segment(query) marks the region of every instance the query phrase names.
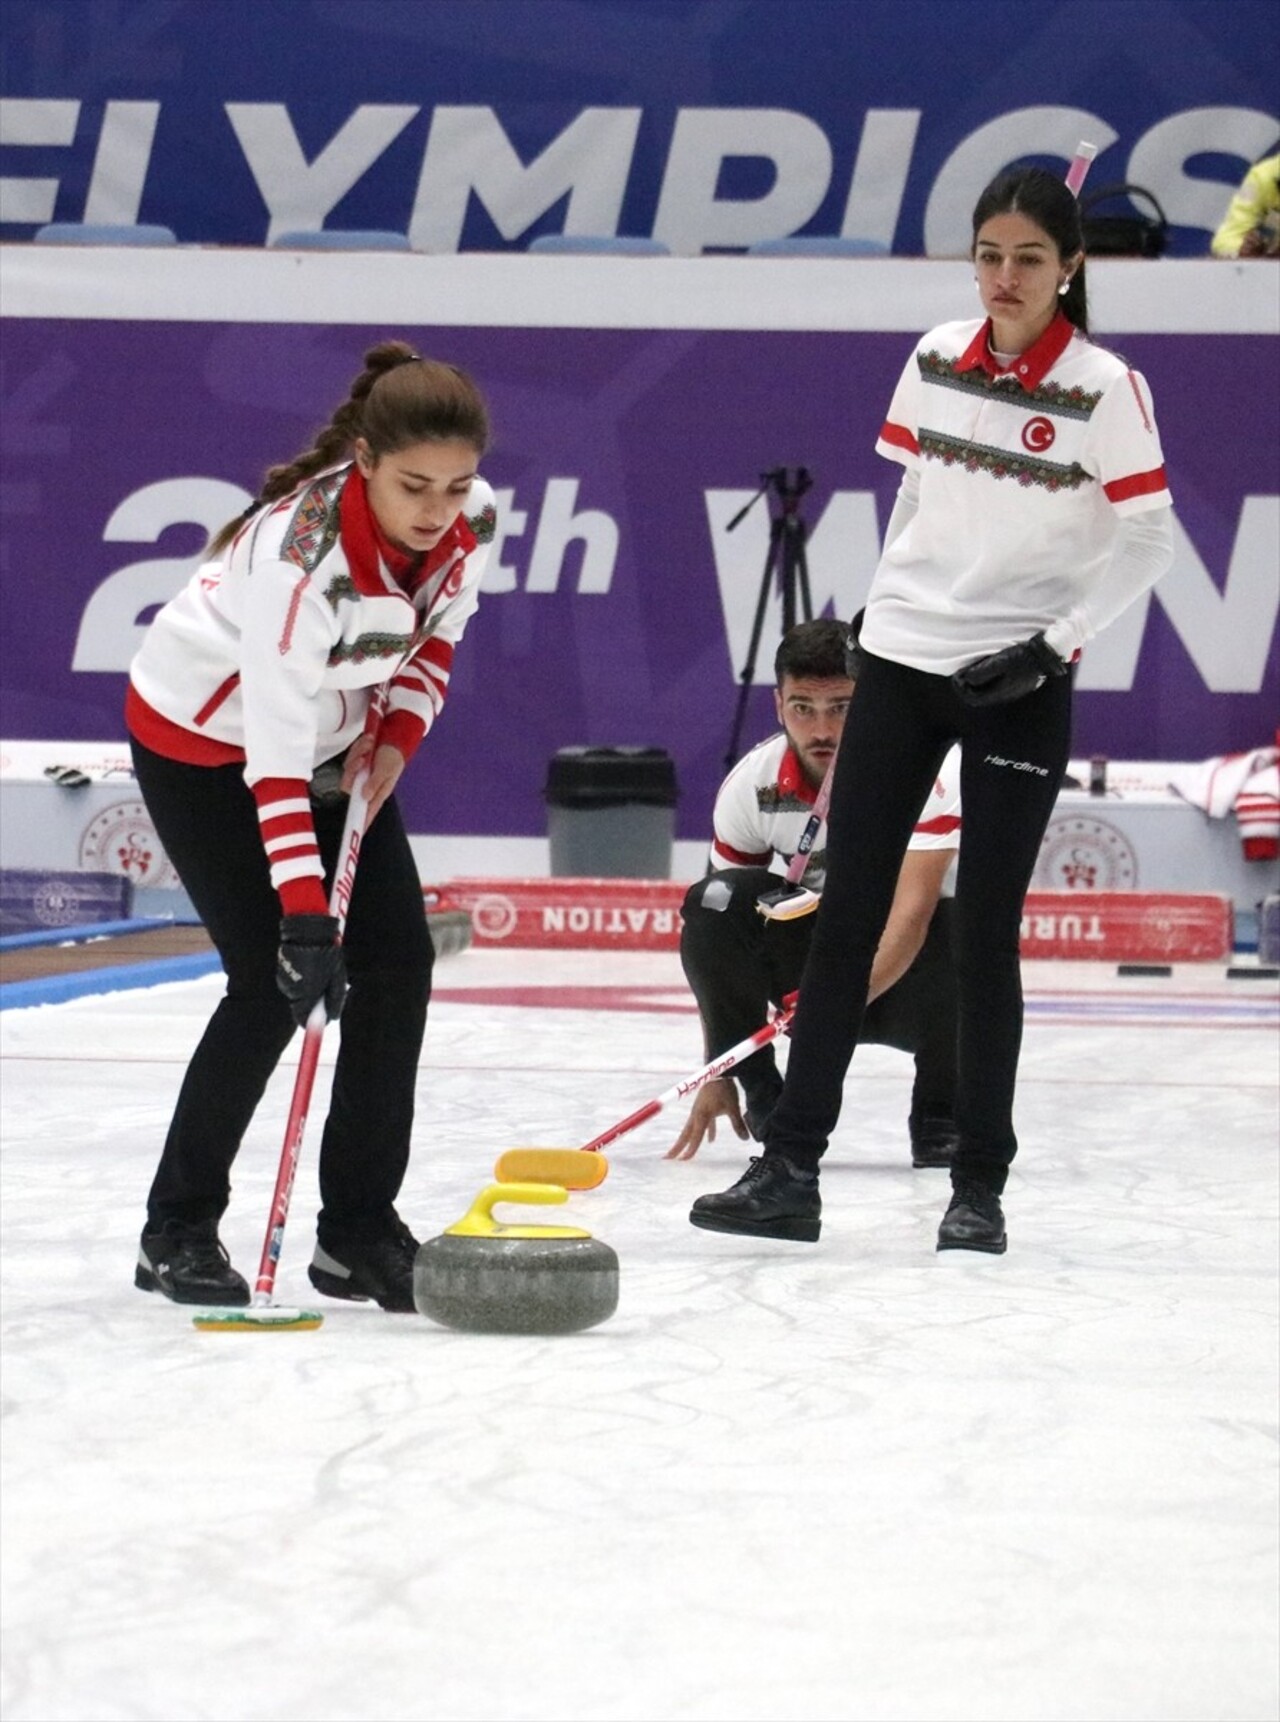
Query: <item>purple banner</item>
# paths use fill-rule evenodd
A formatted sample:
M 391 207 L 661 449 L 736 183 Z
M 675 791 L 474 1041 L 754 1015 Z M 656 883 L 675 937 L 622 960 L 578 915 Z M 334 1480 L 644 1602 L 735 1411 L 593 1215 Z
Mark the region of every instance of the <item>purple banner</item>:
M 898 472 L 872 452 L 875 436 L 911 338 L 900 334 L 781 333 L 434 328 L 390 331 L 471 369 L 488 394 L 497 436 L 483 467 L 502 504 L 500 535 L 479 610 L 459 651 L 449 702 L 401 794 L 413 831 L 534 836 L 547 828 L 542 792 L 549 758 L 560 746 L 642 744 L 665 748 L 677 763 L 680 837 L 703 837 L 727 754 L 764 571 L 772 497 L 761 499 L 732 534 L 724 528 L 774 466 L 808 466 L 814 484 L 803 500 L 813 613 L 851 614 L 864 597 Z M 6 621 L 0 651 L 0 732 L 10 739 L 119 739 L 125 669 L 141 624 L 180 583 L 208 534 L 255 490 L 264 467 L 308 444 L 382 329 L 29 320 L 7 322 L 3 412 L 6 473 L 0 522 Z M 1108 338 L 1152 384 L 1178 516 L 1178 559 L 1156 596 L 1110 630 L 1085 656 L 1074 752 L 1144 759 L 1199 759 L 1268 742 L 1276 722 L 1276 493 L 1272 427 L 1280 383 L 1276 342 L 1263 336 L 1145 335 Z M 767 601 L 740 752 L 773 728 L 768 685 L 781 612 L 775 592 Z
M 4 0 L 0 65 L 0 230 L 25 240 L 45 221 L 162 223 L 186 243 L 260 245 L 285 230 L 393 230 L 429 254 L 522 249 L 546 233 L 649 235 L 684 256 L 797 234 L 860 236 L 899 256 L 954 257 L 966 248 L 968 212 L 982 184 L 1003 165 L 1034 153 L 1061 172 L 1081 137 L 1099 145 L 1093 188 L 1132 183 L 1156 200 L 1168 223 L 1169 256 L 1202 257 L 1248 164 L 1275 148 L 1275 0 L 952 0 L 719 0 L 216 0 Z M 1150 214 L 1147 197 L 1107 201 L 1106 213 Z

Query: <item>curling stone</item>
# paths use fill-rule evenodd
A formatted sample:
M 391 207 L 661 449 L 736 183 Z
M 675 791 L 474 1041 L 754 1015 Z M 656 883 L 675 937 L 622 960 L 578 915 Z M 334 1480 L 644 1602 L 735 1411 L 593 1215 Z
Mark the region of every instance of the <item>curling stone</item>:
M 521 1334 L 569 1333 L 591 1327 L 613 1315 L 618 1303 L 619 1265 L 615 1250 L 576 1227 L 508 1224 L 495 1221 L 491 1212 L 496 1203 L 559 1204 L 569 1199 L 564 1187 L 536 1183 L 493 1183 L 480 1193 L 464 1218 L 419 1248 L 414 1265 L 414 1301 L 418 1312 L 447 1327 L 474 1332 Z
M 433 946 L 437 958 L 442 958 L 458 954 L 470 948 L 473 936 L 473 925 L 470 913 L 466 910 L 445 908 L 433 909 L 428 907 L 427 920 Z

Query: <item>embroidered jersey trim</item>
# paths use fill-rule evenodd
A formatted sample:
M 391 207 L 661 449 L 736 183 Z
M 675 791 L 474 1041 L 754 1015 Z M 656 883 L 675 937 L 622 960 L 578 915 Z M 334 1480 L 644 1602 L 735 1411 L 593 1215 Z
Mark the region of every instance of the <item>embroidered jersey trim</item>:
M 1094 480 L 1077 462 L 1067 466 L 1003 449 L 929 431 L 920 433 L 919 451 L 928 458 L 940 459 L 947 466 L 959 464 L 969 471 L 985 473 L 997 479 L 1012 477 L 1022 484 L 1038 484 L 1052 492 L 1065 489 L 1074 490 Z
M 281 545 L 281 557 L 295 563 L 309 573 L 314 570 L 336 541 L 341 523 L 337 503 L 347 476 L 347 467 L 319 478 L 300 498 Z

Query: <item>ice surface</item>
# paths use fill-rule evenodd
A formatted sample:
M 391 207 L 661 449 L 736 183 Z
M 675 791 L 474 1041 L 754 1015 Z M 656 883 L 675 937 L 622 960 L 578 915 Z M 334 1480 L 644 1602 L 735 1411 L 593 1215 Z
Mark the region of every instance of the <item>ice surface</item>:
M 3 1129 L 3 1715 L 8 1721 L 541 1722 L 541 1718 L 711 1722 L 1273 1718 L 1277 1711 L 1277 992 L 1214 967 L 1131 981 L 1100 965 L 1032 965 L 1005 1258 L 933 1251 L 948 1180 L 908 1165 L 909 1059 L 878 1047 L 858 1053 L 823 1178 L 825 1225 L 819 1245 L 751 1243 L 694 1231 L 685 1219 L 692 1196 L 733 1181 L 746 1149 L 724 1136 L 690 1164 L 663 1161 L 684 1109 L 661 1115 L 612 1148 L 609 1179 L 556 1212 L 612 1244 L 622 1261 L 619 1313 L 592 1331 L 553 1339 L 459 1335 L 414 1317 L 331 1303 L 318 1333 L 200 1334 L 185 1311 L 131 1287 L 143 1201 L 186 1058 L 218 993 L 215 978 L 0 1016 Z M 422 1071 L 416 1149 L 400 1209 L 425 1239 L 457 1220 L 508 1146 L 577 1146 L 701 1062 L 698 1026 L 674 956 L 472 952 L 441 962 Z M 243 1272 L 255 1271 L 293 1081 L 291 1064 L 277 1074 L 242 1154 L 223 1237 Z M 281 1302 L 317 1304 L 305 1278 L 315 1205 L 314 1146 L 333 1047 L 328 1040 L 277 1290 Z

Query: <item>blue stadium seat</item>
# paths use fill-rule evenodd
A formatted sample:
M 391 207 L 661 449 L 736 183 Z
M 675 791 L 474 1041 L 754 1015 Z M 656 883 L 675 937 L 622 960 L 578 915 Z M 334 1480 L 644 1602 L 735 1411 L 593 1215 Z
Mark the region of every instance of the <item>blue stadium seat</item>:
M 408 237 L 403 233 L 392 230 L 321 230 L 290 230 L 277 234 L 270 242 L 271 248 L 314 250 L 385 250 L 408 251 L 412 249 Z
M 150 224 L 79 223 L 55 222 L 39 227 L 34 236 L 35 243 L 53 243 L 96 245 L 171 246 L 177 244 L 176 233 L 167 226 Z
M 762 256 L 883 257 L 890 255 L 889 247 L 884 242 L 868 238 L 833 236 L 789 236 L 783 238 L 760 240 L 747 247 L 747 255 Z
M 529 253 L 650 255 L 670 256 L 670 248 L 664 243 L 655 239 L 637 236 L 599 235 L 579 235 L 559 233 L 550 233 L 537 236 L 528 243 Z

